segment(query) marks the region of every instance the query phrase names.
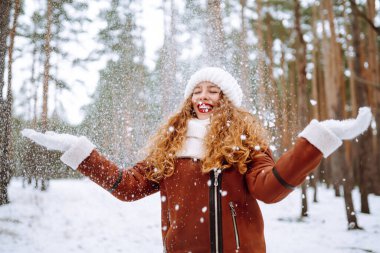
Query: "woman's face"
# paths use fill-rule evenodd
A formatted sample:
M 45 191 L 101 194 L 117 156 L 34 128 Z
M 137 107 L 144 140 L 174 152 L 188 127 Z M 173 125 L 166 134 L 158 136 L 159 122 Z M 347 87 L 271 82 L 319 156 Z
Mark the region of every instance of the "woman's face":
M 192 96 L 192 105 L 198 119 L 206 119 L 210 117 L 213 111 L 214 107 L 219 105 L 219 101 L 221 97 L 221 89 L 213 83 L 206 81 L 200 83 L 194 88 Z

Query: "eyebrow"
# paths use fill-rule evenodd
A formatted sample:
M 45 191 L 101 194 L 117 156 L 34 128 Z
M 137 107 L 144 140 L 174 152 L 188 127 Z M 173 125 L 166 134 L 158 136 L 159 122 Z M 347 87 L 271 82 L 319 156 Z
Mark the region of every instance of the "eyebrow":
M 216 88 L 220 89 L 219 86 L 215 85 L 209 85 L 205 87 L 208 88 Z M 198 89 L 196 88 L 200 89 L 202 87 L 199 86 L 197 86 L 193 89 Z

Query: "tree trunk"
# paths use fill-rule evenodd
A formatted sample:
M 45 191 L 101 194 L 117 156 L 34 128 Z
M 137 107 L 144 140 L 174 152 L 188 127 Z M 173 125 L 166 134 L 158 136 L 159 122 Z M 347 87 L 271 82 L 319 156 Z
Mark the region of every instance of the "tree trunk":
M 377 176 L 375 179 L 377 183 L 376 182 L 375 189 L 375 194 L 378 196 L 380 196 L 380 108 L 380 93 L 379 90 L 376 94 L 376 104 L 378 109 L 377 109 L 375 117 L 377 127 L 375 131 L 376 131 L 377 134 L 376 135 L 377 139 L 376 144 L 375 157 L 376 157 L 374 161 L 377 166 L 376 165 L 377 171 Z
M 359 187 L 361 195 L 361 211 L 364 213 L 369 213 L 368 194 L 367 184 L 366 179 L 366 171 L 370 171 L 371 156 L 371 152 L 369 143 L 371 143 L 371 136 L 370 131 L 366 131 L 360 139 L 360 141 L 358 144 L 358 154 L 357 158 L 359 161 L 358 166 L 359 164 Z M 362 67 L 359 59 L 361 59 L 362 55 L 360 48 L 360 31 L 358 17 L 355 15 L 351 15 L 351 20 L 353 43 L 353 48 L 355 53 L 356 59 L 354 62 L 354 75 L 358 77 L 362 77 Z M 367 90 L 365 84 L 360 79 L 356 78 L 355 81 L 356 96 L 358 106 L 363 106 L 368 105 L 368 99 Z
M 47 131 L 48 127 L 48 96 L 49 92 L 50 70 L 51 66 L 50 64 L 51 48 L 50 43 L 51 45 L 51 41 L 52 33 L 51 35 L 52 23 L 53 5 L 52 0 L 47 0 L 47 6 L 46 17 L 47 23 L 45 33 L 45 43 L 44 47 L 45 55 L 44 69 L 43 82 L 43 89 L 42 112 L 41 118 L 42 124 L 42 130 L 43 132 Z M 47 183 L 44 181 L 49 179 L 46 178 L 46 169 L 49 169 L 43 164 L 41 174 L 41 190 L 44 191 L 47 189 Z M 42 155 L 46 160 L 48 155 Z M 38 184 L 38 180 L 36 180 L 36 184 Z M 46 154 L 46 152 L 42 152 Z
M 246 0 L 240 0 L 241 12 L 240 11 L 241 19 L 240 44 L 241 64 L 241 85 L 244 93 L 248 95 L 247 97 L 249 102 L 251 101 L 252 92 L 250 86 L 250 75 L 249 60 L 248 56 L 249 54 L 247 42 L 246 40 L 247 38 L 246 19 L 245 14 Z
M 308 215 L 308 210 L 307 193 L 307 186 L 305 181 L 301 186 L 301 204 L 302 202 L 301 211 L 301 218 L 303 217 L 307 217 Z
M 368 40 L 367 38 L 368 46 L 368 61 L 369 65 L 368 68 L 368 80 L 373 84 L 377 85 L 377 89 L 373 86 L 368 86 L 370 90 L 368 94 L 371 96 L 371 102 L 370 104 L 376 119 L 376 115 L 380 115 L 380 108 L 377 106 L 379 102 L 377 101 L 378 95 L 380 92 L 380 85 L 379 66 L 380 68 L 379 60 L 380 62 L 379 51 L 377 45 L 377 40 L 375 31 L 371 28 L 367 26 L 368 34 Z M 380 194 L 380 185 L 379 181 L 380 177 L 378 170 L 376 170 L 376 162 L 379 147 L 380 143 L 378 143 L 379 137 L 378 138 L 379 133 L 377 133 L 377 137 L 374 133 L 372 136 L 372 161 L 371 171 L 369 171 L 370 186 L 370 192 Z M 375 11 L 375 0 L 367 0 L 368 19 L 374 22 L 376 14 Z M 378 124 L 380 123 L 380 119 L 377 117 Z M 379 128 L 379 125 L 376 126 Z
M 312 44 L 313 42 L 312 60 L 313 66 L 312 85 L 311 98 L 318 104 L 312 104 L 311 118 L 316 119 L 320 119 L 320 115 L 319 110 L 321 101 L 317 94 L 319 94 L 318 90 L 320 81 L 319 78 L 319 51 L 320 51 L 318 38 L 317 33 L 317 14 L 319 10 L 318 6 L 315 3 L 312 8 L 312 27 L 313 39 Z M 318 173 L 311 173 L 311 185 L 314 190 L 313 202 L 317 202 L 317 191 Z M 321 166 L 318 166 L 318 170 L 322 170 Z
M 1 54 L 3 54 L 3 49 L 8 49 L 8 80 L 7 95 L 4 101 L 2 91 L 0 95 L 0 101 L 1 117 L 3 121 L 1 125 L 1 150 L 0 157 L 1 161 L 0 168 L 0 186 L 1 190 L 0 201 L 0 205 L 8 203 L 7 188 L 13 173 L 12 168 L 12 145 L 11 141 L 12 131 L 12 107 L 13 103 L 12 80 L 12 67 L 13 59 L 14 39 L 16 35 L 16 31 L 18 16 L 20 12 L 20 1 L 16 0 L 14 3 L 14 9 L 12 29 L 8 30 L 10 10 L 11 6 L 10 2 L 2 2 L 3 11 L 1 13 L 4 19 L 1 20 Z M 4 84 L 5 56 L 1 61 L 1 77 L 0 75 L 1 85 L 0 89 L 3 90 Z M 9 32 L 10 42 L 9 49 L 6 45 L 6 35 L 2 34 Z M 5 17 L 8 21 L 4 21 Z
M 319 66 L 318 67 L 319 59 L 319 43 L 317 33 L 316 22 L 317 24 L 317 18 L 318 6 L 314 4 L 312 8 L 312 22 L 313 44 L 312 59 L 313 67 L 312 86 L 311 99 L 315 100 L 318 103 L 316 104 L 320 103 L 318 96 L 318 88 L 319 78 L 318 74 Z M 318 119 L 319 119 L 319 112 L 318 107 L 317 105 L 313 105 L 312 110 L 312 117 Z
M 0 82 L 0 100 L 2 103 L 1 105 L 3 105 L 3 90 L 5 85 L 5 62 L 7 50 L 7 39 L 9 35 L 9 29 L 10 17 L 11 5 L 12 1 L 8 0 L 2 0 L 0 4 L 0 29 Z M 4 111 L 2 110 L 1 109 L 0 113 Z
M 173 0 L 171 0 L 170 5 L 170 11 L 165 5 L 165 0 L 163 1 L 164 17 L 170 15 L 170 22 L 168 25 L 165 18 L 164 27 L 165 34 L 164 34 L 163 57 L 162 68 L 160 71 L 160 76 L 162 84 L 163 89 L 162 90 L 163 97 L 162 102 L 162 114 L 166 116 L 172 112 L 174 105 L 170 102 L 175 95 L 174 92 L 176 85 L 177 59 L 177 45 L 175 36 L 177 32 L 176 29 L 176 13 L 175 4 Z
M 225 44 L 225 38 L 222 19 L 221 8 L 221 0 L 207 0 L 207 23 L 209 26 L 209 32 L 207 35 L 208 43 L 206 46 L 208 55 L 207 59 L 207 63 L 214 66 L 220 66 L 218 67 L 224 66 L 226 61 L 225 56 L 226 47 Z
M 267 13 L 264 20 L 266 31 L 265 35 L 266 41 L 266 45 L 265 49 L 266 55 L 266 59 L 268 59 L 266 66 L 268 74 L 266 83 L 269 83 L 265 86 L 267 87 L 266 96 L 268 100 L 269 107 L 274 114 L 275 115 L 276 123 L 275 127 L 271 129 L 272 135 L 277 135 L 283 129 L 281 125 L 281 121 L 280 119 L 282 115 L 280 104 L 281 103 L 280 98 L 279 86 L 277 85 L 276 80 L 273 73 L 274 67 L 273 44 L 272 29 L 271 31 L 273 17 L 268 13 Z M 282 138 L 281 135 L 278 137 Z
M 51 40 L 51 36 L 52 16 L 52 12 L 53 8 L 52 4 L 52 0 L 47 0 L 47 6 L 46 17 L 47 23 L 46 27 L 45 42 L 44 48 L 45 54 L 44 71 L 43 86 L 43 91 L 42 112 L 42 131 L 45 132 L 48 128 L 47 124 L 48 110 L 48 93 L 50 74 L 49 75 L 50 67 L 50 63 L 51 45 L 50 47 Z
M 282 130 L 281 146 L 284 151 L 291 147 L 291 134 L 289 120 L 289 112 L 288 108 L 289 92 L 287 86 L 286 71 L 285 52 L 285 47 L 283 43 L 282 42 L 281 51 L 281 67 L 283 70 L 283 74 L 281 75 L 280 82 L 280 88 L 281 92 L 280 97 L 280 106 L 281 110 L 280 121 L 280 126 Z M 288 70 L 287 72 L 289 72 L 289 68 Z
M 31 88 L 33 95 L 33 102 L 32 104 L 33 108 L 31 109 L 32 127 L 34 129 L 38 128 L 37 127 L 37 111 L 38 91 L 39 84 L 36 82 L 35 74 L 35 70 L 37 58 L 37 47 L 39 47 L 35 44 L 33 45 L 32 60 L 32 65 L 30 83 L 31 81 Z
M 14 161 L 13 156 L 12 129 L 12 110 L 13 102 L 12 79 L 12 68 L 13 60 L 14 42 L 16 34 L 17 23 L 20 10 L 20 0 L 15 0 L 14 4 L 14 8 L 12 28 L 10 31 L 10 41 L 8 51 L 8 79 L 7 100 L 5 105 L 6 109 L 6 118 L 4 119 L 5 123 L 5 127 L 6 129 L 5 133 L 8 139 L 6 148 L 6 152 L 9 166 L 9 173 L 11 174 L 8 176 L 12 178 Z
M 331 39 L 328 38 L 325 26 L 323 24 L 322 29 L 323 33 L 322 46 L 322 55 L 324 79 L 324 86 L 323 88 L 325 100 L 324 99 L 325 107 L 325 114 L 323 119 L 330 118 L 337 118 L 338 109 L 339 101 L 338 103 L 339 94 L 339 90 L 336 75 L 336 68 L 335 64 L 336 54 L 336 47 L 333 38 L 335 39 L 335 33 L 331 33 Z M 335 192 L 336 198 L 341 196 L 340 190 L 340 186 L 342 177 L 341 171 L 339 166 L 340 162 L 335 160 L 338 159 L 333 155 L 327 160 L 328 170 L 326 172 L 329 184 L 332 184 Z M 323 22 L 330 21 L 323 15 Z M 323 12 L 326 7 L 320 10 Z M 323 2 L 325 5 L 326 1 Z
M 308 117 L 307 89 L 306 70 L 306 44 L 303 38 L 303 34 L 301 30 L 301 7 L 299 1 L 295 0 L 295 29 L 297 33 L 296 53 L 297 65 L 298 87 L 298 127 L 301 129 L 307 125 Z M 301 216 L 303 217 L 307 216 L 308 211 L 307 202 L 306 186 L 305 183 L 302 186 L 302 195 L 303 193 L 302 201 L 302 205 Z
M 9 109 L 9 98 L 7 93 L 7 97 L 4 100 L 3 91 L 5 84 L 5 63 L 7 48 L 7 39 L 9 35 L 9 29 L 11 6 L 12 1 L 3 0 L 5 1 L 1 1 L 0 7 L 0 18 L 1 16 L 0 25 L 0 117 L 1 121 L 0 128 L 0 205 L 3 205 L 9 203 L 7 188 L 9 184 L 12 175 L 10 157 L 9 150 L 10 140 L 10 136 L 7 134 L 9 130 L 10 117 L 11 117 Z
M 313 198 L 313 202 L 316 203 L 318 202 L 318 189 L 317 185 L 318 179 L 316 175 L 316 173 L 310 173 L 310 184 L 314 191 Z
M 361 229 L 363 228 L 359 227 L 355 212 L 355 211 L 356 210 L 352 209 L 354 205 L 353 206 L 352 193 L 352 187 L 351 189 L 352 183 L 350 182 L 343 182 L 343 188 L 345 205 L 346 215 L 348 223 L 348 229 L 350 230 L 357 229 Z
M 289 84 L 287 97 L 289 97 L 287 104 L 288 118 L 287 118 L 291 135 L 290 140 L 290 144 L 294 144 L 293 141 L 292 143 L 294 134 L 300 130 L 297 119 L 298 115 L 298 108 L 297 97 L 296 82 L 297 70 L 295 61 L 292 61 L 288 63 L 288 74 Z
M 256 98 L 258 107 L 259 110 L 266 106 L 267 92 L 266 94 L 265 71 L 265 65 L 264 44 L 263 25 L 262 0 L 257 0 L 256 2 L 257 8 L 256 12 L 258 17 L 256 27 L 252 22 L 252 28 L 256 31 L 256 35 L 258 40 L 256 52 L 257 56 L 257 92 L 257 96 Z

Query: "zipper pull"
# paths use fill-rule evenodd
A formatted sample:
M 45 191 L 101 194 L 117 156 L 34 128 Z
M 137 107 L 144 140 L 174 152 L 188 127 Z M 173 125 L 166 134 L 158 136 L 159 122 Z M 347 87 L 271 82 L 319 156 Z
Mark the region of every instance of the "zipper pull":
M 219 175 L 221 172 L 221 170 L 220 169 L 216 169 L 215 171 L 214 169 L 214 186 L 218 186 L 218 179 Z
M 230 210 L 231 208 L 232 215 L 236 217 L 237 216 L 236 213 L 235 209 L 233 205 L 233 202 L 229 202 Z

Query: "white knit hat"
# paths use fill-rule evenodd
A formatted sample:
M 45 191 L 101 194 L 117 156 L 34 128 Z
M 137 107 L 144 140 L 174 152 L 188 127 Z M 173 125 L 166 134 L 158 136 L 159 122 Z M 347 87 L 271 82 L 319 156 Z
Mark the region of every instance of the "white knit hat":
M 240 107 L 241 105 L 243 94 L 241 89 L 235 78 L 230 74 L 226 71 L 220 68 L 216 67 L 206 67 L 199 70 L 192 75 L 186 86 L 184 95 L 185 99 L 189 97 L 192 93 L 197 84 L 202 83 L 200 82 L 206 81 L 210 82 L 218 86 L 222 91 L 235 106 Z

